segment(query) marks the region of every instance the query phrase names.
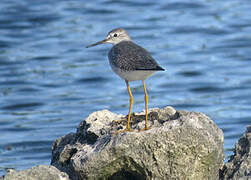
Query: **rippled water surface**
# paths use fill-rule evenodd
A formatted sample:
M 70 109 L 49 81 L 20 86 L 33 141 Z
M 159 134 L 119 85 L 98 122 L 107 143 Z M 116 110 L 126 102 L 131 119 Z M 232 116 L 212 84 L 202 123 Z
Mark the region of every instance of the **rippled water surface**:
M 225 150 L 227 157 L 231 154 L 235 142 L 245 130 L 246 125 L 251 124 L 251 66 L 251 10 L 251 3 L 247 0 L 231 0 L 225 1 L 207 0 L 187 1 L 183 0 L 165 1 L 126 1 L 100 0 L 96 1 L 44 0 L 1 0 L 0 5 L 0 148 L 0 175 L 4 174 L 6 168 L 24 169 L 39 164 L 50 164 L 51 146 L 55 139 L 70 132 L 74 132 L 80 121 L 93 111 L 108 109 L 114 112 L 126 114 L 128 109 L 128 98 L 125 83 L 111 71 L 107 58 L 107 53 L 111 45 L 104 45 L 86 49 L 86 45 L 103 39 L 111 29 L 118 27 L 126 28 L 134 41 L 149 50 L 153 56 L 167 71 L 157 73 L 146 81 L 150 97 L 149 107 L 162 107 L 170 105 L 178 109 L 203 112 L 212 118 L 219 127 L 223 129 L 225 137 Z M 131 83 L 135 100 L 134 111 L 140 111 L 144 109 L 144 95 L 141 82 Z

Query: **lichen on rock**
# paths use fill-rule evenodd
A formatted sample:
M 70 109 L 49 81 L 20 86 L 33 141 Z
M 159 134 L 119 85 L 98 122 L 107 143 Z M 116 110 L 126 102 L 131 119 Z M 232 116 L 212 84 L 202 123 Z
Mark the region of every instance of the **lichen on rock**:
M 74 180 L 91 179 L 174 179 L 178 180 L 191 179 L 205 179 L 214 180 L 219 178 L 219 169 L 222 167 L 224 158 L 223 143 L 223 133 L 210 118 L 201 113 L 181 111 L 177 111 L 173 108 L 169 106 L 162 109 L 157 108 L 149 110 L 149 120 L 151 125 L 151 129 L 146 131 L 137 131 L 144 127 L 144 112 L 140 113 L 135 113 L 132 115 L 131 126 L 134 130 L 133 132 L 115 133 L 126 127 L 126 116 L 118 115 L 106 110 L 95 112 L 80 123 L 76 133 L 72 133 L 62 137 L 54 142 L 52 155 L 53 155 L 51 164 L 55 166 L 59 169 L 69 174 L 70 178 Z

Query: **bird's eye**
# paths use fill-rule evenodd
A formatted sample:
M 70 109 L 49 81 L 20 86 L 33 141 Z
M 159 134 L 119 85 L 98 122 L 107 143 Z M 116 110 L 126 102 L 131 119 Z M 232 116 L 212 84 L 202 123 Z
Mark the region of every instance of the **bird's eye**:
M 118 35 L 116 33 L 112 36 L 117 37 Z

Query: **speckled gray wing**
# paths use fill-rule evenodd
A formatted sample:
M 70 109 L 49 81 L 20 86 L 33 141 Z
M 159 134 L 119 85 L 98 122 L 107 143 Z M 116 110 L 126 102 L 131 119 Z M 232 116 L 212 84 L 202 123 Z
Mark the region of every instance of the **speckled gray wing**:
M 143 48 L 130 41 L 123 41 L 113 46 L 108 55 L 110 64 L 113 66 L 125 71 L 145 70 L 154 71 L 160 71 L 165 69 L 161 68 L 158 64 L 148 52 Z

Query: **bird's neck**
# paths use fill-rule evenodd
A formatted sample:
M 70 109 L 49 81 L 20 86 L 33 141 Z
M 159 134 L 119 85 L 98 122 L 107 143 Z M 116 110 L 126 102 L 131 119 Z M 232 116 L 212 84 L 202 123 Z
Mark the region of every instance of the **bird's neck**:
M 127 42 L 132 40 L 130 39 L 124 39 L 116 42 L 111 43 L 114 45 L 116 45 L 120 43 L 124 42 L 128 41 Z

